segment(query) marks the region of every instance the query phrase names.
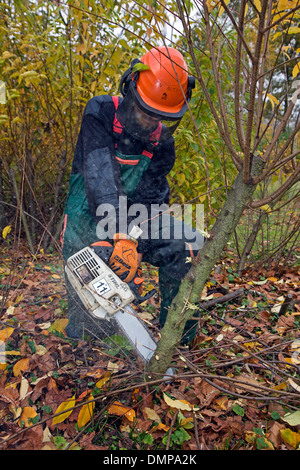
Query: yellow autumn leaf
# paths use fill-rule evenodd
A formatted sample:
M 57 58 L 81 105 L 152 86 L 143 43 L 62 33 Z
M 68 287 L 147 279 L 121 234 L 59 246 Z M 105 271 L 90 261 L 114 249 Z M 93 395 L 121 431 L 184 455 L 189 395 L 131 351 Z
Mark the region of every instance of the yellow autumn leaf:
M 174 408 L 183 411 L 191 411 L 194 409 L 194 405 L 190 404 L 188 401 L 184 400 L 173 400 L 173 399 L 169 397 L 164 393 L 163 396 L 164 399 L 167 404 L 168 405 L 172 408 Z
M 3 342 L 10 337 L 14 330 L 14 328 L 9 327 L 1 330 L 0 331 L 0 341 L 4 341 Z
M 297 449 L 300 443 L 300 434 L 299 432 L 295 432 L 288 428 L 284 428 L 286 429 L 281 429 L 280 432 L 281 437 L 284 443 L 289 445 L 296 449 Z
M 261 438 L 261 436 L 252 431 L 246 431 L 245 434 L 245 441 L 254 446 L 256 443 L 257 438 Z M 270 442 L 267 438 L 263 437 L 262 439 L 263 439 L 264 448 L 268 450 L 274 450 L 274 447 L 271 441 Z
M 256 435 L 254 431 L 250 431 L 248 429 L 245 433 L 245 441 L 252 445 L 254 445 L 256 437 Z
M 125 416 L 129 421 L 133 421 L 135 417 L 135 411 L 132 409 L 128 407 L 117 401 L 113 403 L 108 409 L 109 414 L 120 416 Z
M 6 350 L 1 350 L 1 343 L 0 346 L 0 355 L 9 356 L 19 356 L 22 354 L 18 351 L 14 350 L 4 351 Z
M 21 415 L 18 421 L 19 426 L 23 426 L 28 427 L 32 425 L 32 419 L 36 417 L 37 415 L 36 411 L 31 407 L 24 407 L 22 411 Z
M 95 406 L 95 402 L 94 401 L 89 403 L 84 404 L 80 410 L 78 417 L 78 421 L 77 421 L 79 429 L 87 424 L 91 419 L 92 418 Z M 89 398 L 92 399 L 92 396 Z
M 158 430 L 162 430 L 168 432 L 170 428 L 170 427 L 166 425 L 163 423 L 159 422 L 156 426 L 154 426 L 151 430 L 154 432 Z
M 15 377 L 18 377 L 22 375 L 22 372 L 26 371 L 28 369 L 29 365 L 29 358 L 22 358 L 24 359 L 20 359 L 13 367 L 13 373 Z
M 267 95 L 271 103 L 272 107 L 273 110 L 276 103 L 277 106 L 278 104 L 279 106 L 279 102 L 277 98 L 271 94 L 269 93 L 267 93 Z
M 294 67 L 292 73 L 293 78 L 297 78 L 296 77 L 300 72 L 300 62 L 298 62 Z
M 62 422 L 69 417 L 72 412 L 75 405 L 75 394 L 73 397 L 61 403 L 58 407 L 55 412 L 55 415 L 52 421 L 52 425 L 61 423 Z M 65 413 L 61 412 L 65 411 Z
M 210 12 L 219 4 L 219 0 L 207 0 L 206 3 L 209 13 Z
M 111 377 L 111 373 L 110 372 L 106 372 L 100 380 L 96 382 L 95 386 L 99 389 L 101 389 L 105 384 L 105 383 L 109 381 Z
M 278 390 L 286 390 L 287 388 L 287 384 L 286 382 L 283 382 L 279 383 L 279 384 L 272 387 L 273 389 Z
M 147 407 L 145 407 L 143 411 L 149 420 L 154 421 L 160 424 L 161 420 L 159 416 L 154 409 Z
M 66 318 L 62 318 L 55 320 L 49 328 L 48 330 L 49 332 L 53 332 L 55 331 L 61 333 L 63 333 L 67 325 L 69 320 Z
M 3 239 L 6 239 L 7 235 L 11 232 L 11 226 L 9 225 L 7 226 L 3 229 L 2 234 Z
M 255 342 L 250 342 L 244 343 L 244 347 L 248 349 L 248 350 L 261 349 L 260 347 L 259 349 L 260 343 L 253 341 Z
M 254 4 L 256 8 L 258 11 L 259 12 L 261 12 L 261 4 L 260 0 L 254 0 Z
M 289 34 L 296 34 L 300 33 L 300 29 L 299 27 L 295 27 L 295 26 L 293 27 L 289 27 L 288 31 L 286 32 Z
M 177 175 L 177 179 L 180 186 L 184 183 L 186 178 L 185 179 L 185 175 L 184 173 L 180 173 Z
M 277 7 L 278 11 L 282 11 L 287 9 L 294 8 L 296 6 L 297 2 L 297 0 L 279 0 L 278 3 Z
M 184 428 L 185 429 L 190 429 L 194 428 L 194 419 L 191 417 L 187 418 L 185 418 L 180 421 L 180 427 Z

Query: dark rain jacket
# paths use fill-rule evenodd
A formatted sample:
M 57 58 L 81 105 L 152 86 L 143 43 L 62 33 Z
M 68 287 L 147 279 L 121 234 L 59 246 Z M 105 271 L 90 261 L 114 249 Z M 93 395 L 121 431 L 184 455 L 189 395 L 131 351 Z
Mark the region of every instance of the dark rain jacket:
M 144 144 L 125 135 L 124 129 L 121 137 L 114 132 L 115 107 L 112 97 L 106 95 L 94 97 L 88 102 L 83 115 L 81 126 L 73 161 L 68 199 L 65 214 L 65 222 L 63 232 L 65 257 L 87 245 L 97 241 L 95 227 L 99 220 L 96 214 L 98 206 L 106 203 L 115 206 L 118 221 L 119 196 L 127 196 L 122 179 L 122 170 L 131 163 L 121 165 L 116 157 L 116 149 L 124 155 L 141 155 L 144 149 Z M 137 203 L 143 204 L 149 208 L 151 204 L 168 204 L 170 191 L 167 176 L 175 163 L 175 152 L 174 139 L 172 138 L 165 142 L 158 144 L 154 151 L 148 167 L 141 175 L 136 187 L 131 193 L 128 198 L 129 205 Z

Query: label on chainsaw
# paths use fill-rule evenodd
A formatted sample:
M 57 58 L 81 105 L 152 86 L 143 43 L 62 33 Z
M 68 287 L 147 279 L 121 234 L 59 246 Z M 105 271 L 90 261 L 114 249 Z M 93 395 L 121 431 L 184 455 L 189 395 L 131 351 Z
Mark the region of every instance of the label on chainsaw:
M 120 288 L 121 289 L 125 292 L 128 292 L 129 290 L 129 288 L 127 284 L 122 282 L 111 274 L 110 273 L 106 276 L 110 279 L 109 280 L 119 292 Z
M 111 290 L 111 288 L 109 284 L 107 282 L 105 278 L 101 278 L 103 279 L 99 279 L 97 282 L 93 283 L 93 287 L 95 290 L 99 295 L 103 295 Z

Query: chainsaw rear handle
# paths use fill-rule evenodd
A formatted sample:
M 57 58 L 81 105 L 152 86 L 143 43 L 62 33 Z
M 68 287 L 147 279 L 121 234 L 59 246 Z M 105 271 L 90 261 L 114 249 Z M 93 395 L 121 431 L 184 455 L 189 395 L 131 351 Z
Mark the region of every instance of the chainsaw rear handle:
M 141 295 L 139 291 L 141 285 L 144 281 L 145 280 L 137 276 L 131 281 L 128 284 L 131 290 L 134 294 L 136 298 L 133 302 L 133 304 L 140 304 L 144 302 L 150 298 L 157 292 L 154 288 L 146 294 L 145 295 Z

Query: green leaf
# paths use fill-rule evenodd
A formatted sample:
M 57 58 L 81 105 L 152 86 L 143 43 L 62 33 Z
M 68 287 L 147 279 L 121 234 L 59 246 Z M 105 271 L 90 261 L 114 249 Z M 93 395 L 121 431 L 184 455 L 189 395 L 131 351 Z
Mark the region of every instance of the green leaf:
M 112 336 L 105 339 L 104 342 L 111 348 L 108 352 L 109 355 L 115 356 L 122 351 L 126 353 L 133 350 L 133 348 L 129 341 L 125 336 L 119 335 L 112 335 Z
M 238 415 L 243 417 L 245 415 L 245 411 L 244 410 L 240 405 L 236 404 L 233 407 L 233 411 Z
M 140 72 L 144 70 L 150 69 L 150 67 L 145 64 L 144 64 L 140 62 L 138 63 L 136 63 L 133 67 L 132 71 L 135 73 L 136 72 Z
M 256 444 L 257 450 L 269 449 L 273 447 L 272 443 L 269 441 L 264 437 L 258 437 L 256 440 Z
M 147 434 L 143 439 L 143 442 L 146 444 L 150 445 L 152 444 L 154 440 L 152 435 L 151 434 Z
M 278 412 L 274 411 L 271 413 L 271 418 L 274 420 L 279 420 L 280 418 L 280 416 Z
M 62 436 L 54 436 L 53 439 L 55 446 L 56 444 L 57 449 L 62 449 L 66 447 L 67 443 L 66 439 Z

